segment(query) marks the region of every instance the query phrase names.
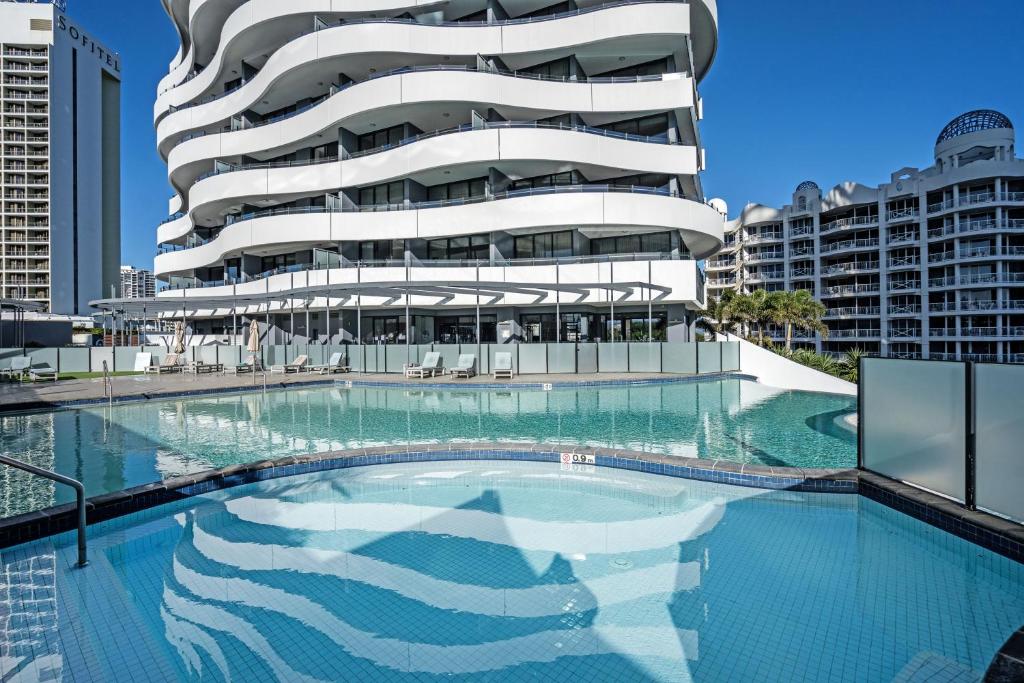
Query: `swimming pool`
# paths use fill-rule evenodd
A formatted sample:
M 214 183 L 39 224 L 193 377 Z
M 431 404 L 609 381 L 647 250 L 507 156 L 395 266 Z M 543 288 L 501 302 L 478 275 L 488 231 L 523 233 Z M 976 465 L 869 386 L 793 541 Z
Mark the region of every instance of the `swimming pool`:
M 272 480 L 184 500 L 89 528 L 91 564 L 74 570 L 74 539 L 69 535 L 0 552 L 10 584 L 0 675 L 82 680 L 219 680 L 520 680 L 807 681 L 977 680 L 1007 635 L 1024 623 L 1023 567 L 859 496 L 768 491 L 607 469 L 520 462 L 444 462 L 362 467 Z
M 853 467 L 857 458 L 855 433 L 837 425 L 837 417 L 856 410 L 855 399 L 840 395 L 780 390 L 741 378 L 709 381 L 599 386 L 569 386 L 548 390 L 434 389 L 404 386 L 378 387 L 335 385 L 323 387 L 140 402 L 0 417 L 0 450 L 82 481 L 91 497 L 168 477 L 270 458 L 381 445 L 481 442 L 555 443 L 620 448 L 692 458 L 719 459 L 772 466 L 817 467 Z M 0 517 L 72 501 L 72 491 L 7 468 L 0 468 Z

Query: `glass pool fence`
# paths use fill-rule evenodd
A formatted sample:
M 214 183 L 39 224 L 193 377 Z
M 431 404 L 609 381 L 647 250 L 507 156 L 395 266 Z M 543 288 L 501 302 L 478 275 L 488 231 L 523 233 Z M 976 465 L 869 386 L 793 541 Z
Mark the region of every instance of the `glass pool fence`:
M 858 465 L 864 469 L 937 493 L 972 509 L 980 509 L 1017 522 L 1024 522 L 1024 391 L 1024 367 L 1007 364 L 879 358 L 863 358 L 860 372 Z

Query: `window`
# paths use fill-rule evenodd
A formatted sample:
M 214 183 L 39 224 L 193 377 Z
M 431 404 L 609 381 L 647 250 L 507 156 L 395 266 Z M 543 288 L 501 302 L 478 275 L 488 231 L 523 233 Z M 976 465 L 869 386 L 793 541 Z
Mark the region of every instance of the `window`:
M 591 254 L 596 255 L 641 253 L 667 253 L 672 251 L 672 244 L 671 233 L 667 232 L 651 233 L 651 234 L 610 237 L 591 240 Z
M 806 197 L 802 196 L 798 198 L 798 210 L 803 211 L 807 209 L 807 201 Z
M 657 115 L 617 122 L 600 127 L 610 131 L 645 136 L 666 136 L 669 126 L 668 114 L 660 114 Z
M 566 186 L 580 184 L 581 177 L 577 171 L 569 171 L 561 173 L 541 176 L 513 181 L 507 188 L 510 191 L 533 189 L 545 187 Z
M 475 315 L 465 315 L 461 316 L 435 317 L 435 337 L 438 343 L 446 344 L 465 343 L 478 343 L 476 336 L 476 327 L 477 321 Z M 479 343 L 494 343 L 496 339 L 496 333 L 497 315 L 480 315 L 480 338 Z
M 569 77 L 571 73 L 571 67 L 570 58 L 566 57 L 530 67 L 520 70 L 526 73 L 535 74 L 551 78 L 561 79 L 565 79 Z M 535 15 L 526 15 L 529 16 L 537 16 Z
M 358 149 L 360 152 L 387 146 L 396 145 L 404 137 L 404 124 L 399 125 L 365 134 L 358 136 Z
M 266 272 L 290 266 L 296 265 L 297 259 L 295 253 L 261 257 L 261 272 Z
M 653 188 L 661 188 L 667 186 L 670 180 L 669 176 L 664 174 L 639 174 L 604 180 L 602 182 L 610 185 L 629 186 L 639 186 Z
M 490 260 L 490 239 L 488 235 L 473 235 L 431 240 L 428 243 L 428 259 L 433 260 Z
M 358 243 L 358 259 L 363 262 L 372 261 L 393 260 L 404 261 L 405 255 L 405 244 L 404 240 L 377 240 L 373 241 L 366 241 Z
M 478 178 L 468 180 L 460 181 L 434 186 L 428 188 L 428 201 L 443 201 L 463 199 L 474 197 L 483 197 L 486 193 L 486 178 Z
M 572 231 L 561 231 L 559 232 L 517 236 L 514 242 L 514 258 L 518 259 L 539 258 L 550 258 L 567 257 L 573 255 L 573 246 Z
M 669 72 L 670 68 L 667 57 L 607 72 L 600 74 L 601 77 L 633 77 L 659 75 Z
M 359 202 L 360 206 L 366 207 L 378 205 L 395 204 L 401 204 L 404 200 L 404 181 L 397 181 L 395 182 L 359 189 Z

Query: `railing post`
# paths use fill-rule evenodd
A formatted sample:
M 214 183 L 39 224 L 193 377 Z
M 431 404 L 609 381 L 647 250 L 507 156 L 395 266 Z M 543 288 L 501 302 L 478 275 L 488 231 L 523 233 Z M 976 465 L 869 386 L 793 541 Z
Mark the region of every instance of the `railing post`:
M 965 507 L 969 510 L 976 510 L 976 456 L 975 413 L 974 409 L 975 397 L 975 363 L 971 361 L 965 361 L 965 368 L 965 502 Z

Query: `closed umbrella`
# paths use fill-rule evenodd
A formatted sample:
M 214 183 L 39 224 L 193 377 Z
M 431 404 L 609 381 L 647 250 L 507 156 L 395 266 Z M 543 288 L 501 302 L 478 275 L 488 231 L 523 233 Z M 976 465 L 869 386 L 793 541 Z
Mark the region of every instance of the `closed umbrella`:
M 254 354 L 258 353 L 260 350 L 260 335 L 258 323 L 254 318 L 250 323 L 249 336 L 247 350 Z
M 174 339 L 172 352 L 176 354 L 181 354 L 185 352 L 185 330 L 182 322 L 178 321 L 175 325 Z

